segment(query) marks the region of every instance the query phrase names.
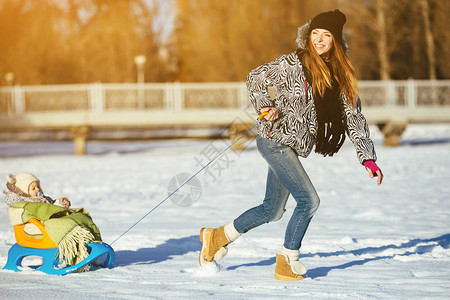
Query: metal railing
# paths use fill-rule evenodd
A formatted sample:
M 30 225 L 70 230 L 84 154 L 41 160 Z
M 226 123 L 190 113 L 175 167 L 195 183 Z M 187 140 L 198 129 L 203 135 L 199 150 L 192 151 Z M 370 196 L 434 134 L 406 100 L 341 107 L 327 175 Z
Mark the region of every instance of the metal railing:
M 246 108 L 249 104 L 247 90 L 244 82 L 236 83 L 156 83 L 134 84 L 103 84 L 99 83 L 87 84 L 0 87 L 0 116 L 18 116 L 33 113 L 82 111 L 99 113 L 111 111 L 156 111 L 179 112 L 193 110 L 234 110 Z M 364 107 L 405 107 L 412 108 L 428 106 L 450 106 L 450 80 L 429 81 L 425 80 L 407 80 L 403 81 L 359 81 L 360 98 Z

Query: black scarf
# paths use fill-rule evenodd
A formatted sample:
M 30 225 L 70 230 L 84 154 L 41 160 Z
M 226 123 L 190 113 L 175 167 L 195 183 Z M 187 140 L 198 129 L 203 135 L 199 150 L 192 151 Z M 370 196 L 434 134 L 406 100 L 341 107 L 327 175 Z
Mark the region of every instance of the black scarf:
M 318 128 L 316 139 L 315 152 L 327 156 L 331 156 L 339 151 L 345 140 L 345 132 L 342 119 L 343 109 L 340 99 L 340 90 L 337 82 L 333 79 L 332 88 L 327 88 L 323 96 L 315 95 L 314 98 L 314 104 L 316 109 Z M 330 69 L 331 72 L 331 67 L 327 64 Z
M 343 108 L 340 98 L 340 91 L 339 86 L 334 77 L 333 71 L 330 63 L 326 62 L 327 66 L 331 72 L 332 84 L 332 88 L 327 88 L 323 97 L 314 94 L 314 103 L 317 117 L 318 129 L 316 139 L 315 152 L 327 156 L 331 156 L 339 151 L 345 140 L 345 131 L 342 118 Z M 304 69 L 306 78 L 309 83 L 311 83 L 311 77 L 308 70 Z M 297 51 L 300 60 L 303 61 L 303 51 Z

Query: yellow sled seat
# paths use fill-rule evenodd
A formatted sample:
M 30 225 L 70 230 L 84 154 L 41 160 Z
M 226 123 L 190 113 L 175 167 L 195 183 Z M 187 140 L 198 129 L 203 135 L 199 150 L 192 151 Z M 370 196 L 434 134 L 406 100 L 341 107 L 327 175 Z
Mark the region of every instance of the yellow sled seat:
M 32 218 L 27 222 L 35 225 L 39 230 L 41 234 L 35 235 L 29 235 L 25 232 L 24 228 L 25 224 L 19 224 L 13 226 L 15 236 L 17 244 L 24 247 L 32 248 L 45 249 L 56 248 L 57 246 L 51 239 L 46 231 L 44 226 L 41 222 L 34 218 Z

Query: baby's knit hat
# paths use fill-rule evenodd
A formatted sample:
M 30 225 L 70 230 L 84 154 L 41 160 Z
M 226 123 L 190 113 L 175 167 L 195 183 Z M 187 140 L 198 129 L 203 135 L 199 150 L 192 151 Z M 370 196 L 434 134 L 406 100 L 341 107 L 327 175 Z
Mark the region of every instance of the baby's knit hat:
M 18 188 L 19 190 L 28 195 L 28 190 L 31 183 L 35 182 L 39 182 L 39 179 L 34 175 L 30 173 L 24 172 L 25 173 L 20 173 L 16 175 L 8 174 L 6 177 L 8 182 Z

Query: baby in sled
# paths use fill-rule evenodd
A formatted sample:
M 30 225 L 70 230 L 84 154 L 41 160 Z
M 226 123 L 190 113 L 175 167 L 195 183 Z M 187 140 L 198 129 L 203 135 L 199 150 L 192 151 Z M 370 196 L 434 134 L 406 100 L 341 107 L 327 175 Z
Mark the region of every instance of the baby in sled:
M 77 209 L 70 209 L 71 202 L 66 198 L 60 198 L 55 200 L 48 196 L 44 195 L 40 185 L 40 180 L 34 175 L 30 173 L 20 173 L 16 175 L 8 174 L 6 184 L 8 191 L 4 191 L 6 204 L 9 206 L 9 214 L 11 225 L 25 224 L 24 229 L 27 234 L 32 237 L 41 233 L 35 225 L 27 222 L 33 217 L 43 223 L 48 234 L 59 250 L 59 260 L 62 265 L 71 266 L 83 261 L 89 254 L 86 243 L 101 242 L 101 236 L 99 230 L 92 220 L 90 216 L 83 208 Z M 87 271 L 90 266 L 86 266 L 80 271 Z

